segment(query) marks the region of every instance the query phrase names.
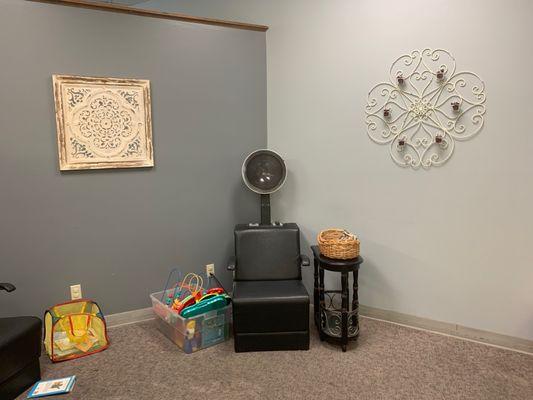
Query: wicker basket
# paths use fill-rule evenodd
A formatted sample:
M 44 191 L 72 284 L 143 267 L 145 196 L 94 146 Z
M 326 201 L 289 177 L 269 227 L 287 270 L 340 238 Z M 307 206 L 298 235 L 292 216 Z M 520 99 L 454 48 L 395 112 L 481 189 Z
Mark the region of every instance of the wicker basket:
M 329 258 L 338 259 L 351 259 L 359 256 L 360 242 L 356 236 L 343 229 L 328 229 L 320 232 L 317 237 L 317 240 L 321 254 Z

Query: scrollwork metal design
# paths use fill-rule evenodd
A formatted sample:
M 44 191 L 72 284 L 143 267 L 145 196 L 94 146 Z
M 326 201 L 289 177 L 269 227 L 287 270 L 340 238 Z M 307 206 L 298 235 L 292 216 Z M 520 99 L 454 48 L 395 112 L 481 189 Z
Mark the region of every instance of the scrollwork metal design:
M 389 71 L 390 82 L 379 83 L 369 91 L 367 103 L 365 120 L 369 137 L 378 144 L 388 144 L 391 157 L 399 166 L 417 169 L 421 166 L 426 169 L 443 164 L 450 159 L 455 148 L 455 142 L 470 139 L 478 133 L 484 125 L 485 105 L 485 85 L 479 76 L 472 72 L 456 72 L 456 60 L 448 51 L 441 49 L 434 50 L 427 48 L 421 51 L 415 50 L 396 59 L 392 64 Z
M 327 334 L 334 337 L 342 337 L 342 312 L 338 310 L 326 309 L 321 310 L 321 320 L 322 330 Z M 358 309 L 347 312 L 347 316 L 348 326 L 348 337 L 355 337 L 359 333 L 358 314 Z
M 124 152 L 135 136 L 138 134 L 143 122 L 138 121 L 135 111 L 126 106 L 119 96 L 108 90 L 96 90 L 86 97 L 86 104 L 74 110 L 71 127 L 72 131 L 78 139 L 85 142 L 91 149 L 95 153 L 101 157 L 110 157 L 118 155 Z
M 321 311 L 320 322 L 323 331 L 329 335 L 335 337 L 342 337 L 342 308 L 339 303 L 341 295 L 340 291 L 332 290 L 330 291 L 324 291 L 324 307 Z M 348 332 L 348 337 L 356 337 L 359 331 L 358 316 L 358 308 L 347 312 Z

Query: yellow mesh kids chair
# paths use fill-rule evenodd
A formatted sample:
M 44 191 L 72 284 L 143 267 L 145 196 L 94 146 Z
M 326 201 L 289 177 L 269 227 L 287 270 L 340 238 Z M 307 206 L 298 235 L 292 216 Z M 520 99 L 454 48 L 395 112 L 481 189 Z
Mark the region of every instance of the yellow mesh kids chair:
M 82 299 L 56 305 L 49 309 L 45 312 L 44 321 L 45 328 L 44 343 L 47 353 L 53 362 L 63 361 L 78 358 L 99 352 L 105 350 L 109 345 L 109 340 L 107 334 L 105 319 L 97 303 L 90 300 Z

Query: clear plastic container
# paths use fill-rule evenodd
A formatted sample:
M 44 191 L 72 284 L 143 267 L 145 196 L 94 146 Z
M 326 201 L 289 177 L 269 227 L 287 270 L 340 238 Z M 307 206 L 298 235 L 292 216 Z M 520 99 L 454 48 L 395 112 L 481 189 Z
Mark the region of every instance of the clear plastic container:
M 156 320 L 159 330 L 186 353 L 191 353 L 204 348 L 220 343 L 229 339 L 231 330 L 232 315 L 231 304 L 221 309 L 215 310 L 190 318 L 184 318 L 177 312 L 166 305 L 161 300 L 164 291 L 150 294 L 153 310 L 156 316 Z M 165 296 L 171 293 L 173 289 L 166 290 Z

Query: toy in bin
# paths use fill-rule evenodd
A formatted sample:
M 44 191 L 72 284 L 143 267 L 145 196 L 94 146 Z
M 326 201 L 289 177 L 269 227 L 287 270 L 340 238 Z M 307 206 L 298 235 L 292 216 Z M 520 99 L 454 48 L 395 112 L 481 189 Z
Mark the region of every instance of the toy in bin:
M 181 281 L 176 283 L 173 294 L 168 294 L 167 303 L 171 308 L 180 313 L 184 308 L 195 304 L 201 298 L 203 289 L 203 278 L 199 275 L 192 273 L 188 273 Z M 168 286 L 168 279 L 167 284 Z
M 221 342 L 229 338 L 231 315 L 231 299 L 216 277 L 212 274 L 208 277 L 193 273 L 188 273 L 182 278 L 179 270 L 175 268 L 170 273 L 163 292 L 155 293 L 151 295 L 154 313 L 159 317 L 156 321 L 161 331 L 188 354 L 195 351 Z M 177 272 L 177 279 L 171 280 Z
M 208 289 L 204 289 L 202 276 L 194 273 L 188 273 L 181 281 L 177 281 L 172 292 L 167 294 L 166 304 L 185 318 L 189 318 L 203 313 L 225 307 L 229 304 L 231 300 L 222 287 L 216 287 Z M 173 273 L 176 269 L 170 272 L 165 289 L 166 293 L 167 287 Z M 214 275 L 210 275 L 215 279 Z

